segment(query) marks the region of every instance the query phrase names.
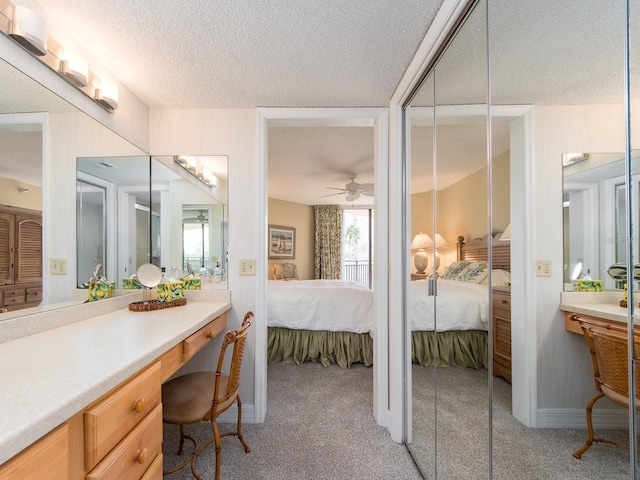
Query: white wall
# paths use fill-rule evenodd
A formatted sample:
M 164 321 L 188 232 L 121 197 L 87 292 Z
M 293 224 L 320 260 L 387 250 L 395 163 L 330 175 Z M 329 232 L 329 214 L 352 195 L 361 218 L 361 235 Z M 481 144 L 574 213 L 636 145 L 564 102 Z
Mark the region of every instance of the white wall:
M 151 109 L 150 114 L 150 152 L 154 155 L 228 155 L 228 201 L 229 263 L 228 284 L 232 294 L 232 309 L 228 315 L 228 329 L 238 328 L 246 311 L 253 310 L 256 315 L 255 322 L 265 321 L 256 310 L 256 276 L 238 276 L 238 259 L 257 258 L 259 248 L 264 248 L 266 244 L 258 233 L 257 163 L 256 148 L 256 109 L 175 109 L 159 110 Z M 254 385 L 255 369 L 255 332 L 250 332 L 243 362 L 240 394 L 243 400 L 243 421 L 252 422 L 255 391 Z M 200 368 L 214 368 L 221 339 L 216 339 L 200 357 Z
M 593 376 L 590 358 L 583 337 L 564 331 L 563 313 L 559 311 L 560 293 L 563 287 L 563 258 L 562 171 L 561 154 L 571 152 L 608 153 L 625 151 L 623 105 L 535 106 L 534 111 L 534 177 L 533 182 L 534 204 L 534 254 L 536 259 L 551 259 L 553 276 L 549 278 L 532 278 L 536 293 L 536 308 L 538 371 L 538 407 L 540 411 L 540 423 L 546 424 L 545 410 L 548 414 L 550 409 L 578 409 L 583 418 L 585 405 L 593 392 Z M 510 214 L 518 215 L 517 211 Z

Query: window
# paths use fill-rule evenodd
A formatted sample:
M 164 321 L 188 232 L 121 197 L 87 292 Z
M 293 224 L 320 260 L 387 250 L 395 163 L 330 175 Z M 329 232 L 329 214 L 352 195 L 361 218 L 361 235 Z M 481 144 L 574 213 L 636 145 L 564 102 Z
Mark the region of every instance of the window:
M 362 209 L 343 209 L 342 232 L 342 252 L 341 279 L 348 281 L 354 281 L 372 289 L 373 265 L 373 209 L 369 208 Z

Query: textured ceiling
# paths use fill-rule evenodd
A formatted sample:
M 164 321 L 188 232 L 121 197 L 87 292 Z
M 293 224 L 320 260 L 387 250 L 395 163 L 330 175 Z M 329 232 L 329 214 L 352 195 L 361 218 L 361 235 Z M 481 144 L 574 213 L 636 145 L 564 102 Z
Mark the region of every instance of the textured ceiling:
M 186 108 L 245 107 L 277 107 L 384 106 L 389 100 L 433 19 L 442 1 L 405 0 L 398 2 L 383 0 L 190 0 L 155 0 L 141 1 L 119 0 L 39 0 L 40 7 L 150 107 Z
M 276 106 L 281 107 L 386 106 L 442 1 L 328 0 L 324 1 L 206 0 L 178 1 L 22 0 L 37 4 L 57 21 L 58 32 L 67 31 L 150 107 L 195 108 Z M 620 103 L 622 93 L 623 1 L 489 0 L 492 100 L 499 104 L 551 104 Z M 275 127 L 270 134 L 269 157 L 270 194 L 277 198 L 299 198 L 302 203 L 315 204 L 327 186 L 343 187 L 355 172 L 362 183 L 373 172 L 372 141 L 363 146 L 363 135 L 353 128 L 313 135 L 303 129 L 288 128 L 279 133 Z M 486 31 L 481 27 L 485 12 L 474 12 L 436 67 L 437 104 L 459 105 L 483 103 L 487 100 L 485 56 Z M 18 73 L 0 69 L 0 112 L 37 111 L 62 111 L 73 108 L 43 89 L 25 90 Z M 473 134 L 457 131 L 448 142 L 459 160 L 447 162 L 447 168 L 471 172 L 479 168 L 462 140 Z M 432 105 L 434 92 L 424 87 L 415 98 L 413 105 Z M 415 166 L 416 184 L 429 182 Z M 632 79 L 638 79 L 640 66 L 632 60 Z M 640 36 L 635 36 L 631 52 L 640 51 Z M 298 188 L 309 193 L 305 201 L 295 195 Z M 494 153 L 505 141 L 494 136 Z
M 270 197 L 282 200 L 311 205 L 334 204 L 373 205 L 373 198 L 361 195 L 359 199 L 346 203 L 345 195 L 323 196 L 338 193 L 326 187 L 343 188 L 355 176 L 358 183 L 374 183 L 374 127 L 270 127 L 268 133 L 268 189 Z

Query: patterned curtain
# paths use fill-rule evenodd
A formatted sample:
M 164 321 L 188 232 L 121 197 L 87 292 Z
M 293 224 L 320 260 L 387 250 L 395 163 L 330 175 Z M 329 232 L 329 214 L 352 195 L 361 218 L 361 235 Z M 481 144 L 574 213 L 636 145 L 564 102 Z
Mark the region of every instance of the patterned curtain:
M 315 224 L 315 279 L 340 279 L 341 267 L 341 242 L 342 210 L 340 206 L 334 205 L 323 205 L 319 206 L 314 206 Z

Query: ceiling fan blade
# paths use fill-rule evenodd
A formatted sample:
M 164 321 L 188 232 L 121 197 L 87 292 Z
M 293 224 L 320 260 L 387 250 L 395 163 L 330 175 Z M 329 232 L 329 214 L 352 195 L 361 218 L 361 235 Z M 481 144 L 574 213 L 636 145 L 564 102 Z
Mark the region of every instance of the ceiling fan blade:
M 361 194 L 366 196 L 373 197 L 374 195 L 375 194 L 371 191 L 365 191 L 360 193 L 363 193 Z
M 358 189 L 358 191 L 370 193 L 372 194 L 374 190 L 374 184 L 372 183 L 362 183 L 364 184 L 359 184 Z
M 343 195 L 348 192 L 341 192 L 337 193 L 334 193 L 326 195 L 320 197 L 318 198 L 323 198 L 331 196 L 339 195 Z
M 348 189 L 333 187 L 324 187 L 328 189 L 339 190 L 342 192 L 349 192 L 349 190 Z

